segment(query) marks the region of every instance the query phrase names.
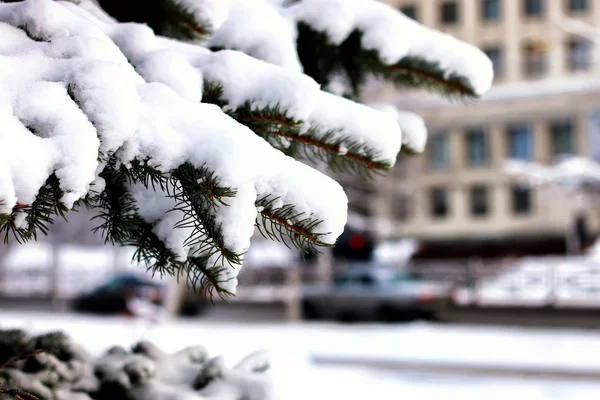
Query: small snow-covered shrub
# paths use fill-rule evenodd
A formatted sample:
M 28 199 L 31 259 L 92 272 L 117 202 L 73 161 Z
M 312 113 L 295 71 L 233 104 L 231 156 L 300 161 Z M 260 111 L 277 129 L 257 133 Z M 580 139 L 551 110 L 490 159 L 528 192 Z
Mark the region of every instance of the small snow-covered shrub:
M 129 349 L 118 346 L 110 348 L 98 357 L 93 357 L 69 337 L 62 333 L 56 332 L 31 337 L 21 330 L 0 330 L 0 364 L 29 355 L 0 369 L 0 388 L 20 390 L 31 394 L 42 400 L 258 400 L 273 400 L 278 399 L 268 372 L 269 363 L 265 352 L 259 351 L 249 355 L 232 368 L 226 366 L 223 357 L 211 356 L 204 346 L 187 347 L 175 353 L 166 353 L 149 341 L 140 341 Z M 15 398 L 5 394 L 0 394 L 0 400 Z

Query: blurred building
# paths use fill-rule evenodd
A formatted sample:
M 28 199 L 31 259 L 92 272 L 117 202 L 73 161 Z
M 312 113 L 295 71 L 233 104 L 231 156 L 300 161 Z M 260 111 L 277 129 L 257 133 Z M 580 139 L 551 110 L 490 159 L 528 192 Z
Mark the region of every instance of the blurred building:
M 569 247 L 576 250 L 588 242 L 599 229 L 598 207 L 591 193 L 567 193 L 560 189 L 545 187 L 531 188 L 523 187 L 502 172 L 501 165 L 509 158 L 551 163 L 564 156 L 576 154 L 597 157 L 600 150 L 600 67 L 595 54 L 600 52 L 589 40 L 566 33 L 557 21 L 563 16 L 583 21 L 592 26 L 600 26 L 600 0 L 385 0 L 409 16 L 428 26 L 444 31 L 483 49 L 494 63 L 496 77 L 493 89 L 477 102 L 454 101 L 420 93 L 400 93 L 393 88 L 383 90 L 378 99 L 395 104 L 401 109 L 414 111 L 425 118 L 430 136 L 426 153 L 422 156 L 402 161 L 389 177 L 376 181 L 377 200 L 367 202 L 364 214 L 374 217 L 376 231 L 381 238 L 415 238 L 421 241 L 421 249 L 416 258 L 483 257 L 501 257 L 509 255 L 564 253 Z

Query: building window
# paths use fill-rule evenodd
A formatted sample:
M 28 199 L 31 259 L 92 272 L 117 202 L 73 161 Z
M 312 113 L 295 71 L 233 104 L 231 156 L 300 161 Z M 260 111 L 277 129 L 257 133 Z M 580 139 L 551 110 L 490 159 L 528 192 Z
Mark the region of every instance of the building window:
M 400 10 L 403 14 L 410 18 L 414 20 L 418 20 L 417 11 L 417 7 L 414 5 L 407 5 L 401 7 Z
M 494 78 L 497 78 L 501 76 L 503 71 L 503 53 L 501 47 L 490 47 L 483 49 L 484 52 L 492 62 L 493 67 L 494 71 Z
M 517 186 L 513 186 L 511 190 L 512 194 L 512 209 L 515 214 L 525 214 L 530 212 L 532 207 L 531 197 L 531 189 L 525 187 Z
M 525 16 L 530 17 L 537 17 L 541 16 L 544 12 L 544 0 L 523 0 L 524 8 L 524 12 Z
M 458 5 L 456 1 L 446 1 L 440 4 L 441 18 L 441 24 L 454 24 L 458 22 Z
M 555 158 L 559 158 L 566 155 L 571 155 L 575 153 L 575 144 L 574 142 L 575 136 L 574 123 L 570 120 L 553 122 L 550 126 L 552 153 Z
M 432 188 L 430 192 L 430 210 L 432 218 L 442 218 L 446 217 L 449 213 L 449 207 L 450 209 L 449 200 L 449 194 L 447 189 L 438 187 L 436 188 Z
M 534 41 L 527 43 L 524 47 L 524 51 L 523 60 L 524 64 L 523 69 L 524 75 L 528 77 L 537 77 L 543 75 L 547 72 L 548 64 L 548 55 L 546 42 L 542 41 Z
M 588 10 L 588 4 L 587 0 L 568 0 L 568 8 L 570 12 L 583 12 Z
M 531 160 L 533 153 L 533 138 L 531 126 L 528 124 L 516 124 L 509 127 L 508 132 L 508 152 L 509 158 L 523 160 Z
M 481 5 L 481 10 L 482 16 L 481 16 L 484 21 L 495 21 L 500 19 L 501 15 L 501 0 L 482 0 Z
M 448 147 L 448 139 L 446 134 L 440 134 L 431 138 L 429 146 L 430 152 L 430 164 L 433 169 L 442 169 L 447 168 L 449 162 L 448 158 L 449 154 Z
M 489 209 L 488 188 L 484 186 L 479 185 L 471 187 L 470 194 L 470 207 L 471 215 L 477 217 L 485 216 L 489 213 Z
M 468 131 L 466 135 L 466 141 L 468 160 L 470 166 L 479 166 L 487 164 L 488 160 L 488 152 L 487 137 L 485 133 L 482 129 L 473 129 Z
M 591 65 L 592 45 L 588 40 L 576 38 L 572 38 L 574 39 L 569 40 L 567 45 L 568 59 L 568 69 L 573 72 L 578 71 L 585 71 L 589 69 Z
M 403 221 L 407 221 L 410 217 L 411 212 L 411 208 L 410 197 L 406 194 L 398 194 L 394 196 L 393 203 L 392 208 L 393 206 L 393 215 L 395 220 Z

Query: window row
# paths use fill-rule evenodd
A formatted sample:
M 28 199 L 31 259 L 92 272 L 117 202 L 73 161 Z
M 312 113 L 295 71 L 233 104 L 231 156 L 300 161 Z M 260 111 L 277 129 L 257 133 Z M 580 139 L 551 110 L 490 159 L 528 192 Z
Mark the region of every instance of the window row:
M 548 42 L 544 40 L 532 40 L 525 43 L 521 48 L 522 58 L 522 63 L 521 68 L 523 76 L 531 78 L 541 77 L 549 72 L 550 58 Z M 587 71 L 591 68 L 593 61 L 594 48 L 592 43 L 588 39 L 573 37 L 566 41 L 565 45 L 565 67 L 567 71 L 574 72 Z M 496 79 L 501 78 L 505 71 L 506 59 L 504 49 L 500 46 L 487 46 L 482 49 L 492 62 Z
M 505 130 L 506 146 L 505 152 L 506 158 L 524 160 L 534 160 L 534 135 L 532 123 L 515 123 L 507 126 Z M 549 149 L 553 162 L 563 157 L 576 154 L 576 130 L 575 123 L 570 119 L 552 121 L 548 126 L 549 144 Z M 463 134 L 464 153 L 466 157 L 466 164 L 471 167 L 476 167 L 489 165 L 491 156 L 490 134 L 483 128 L 471 128 Z M 451 151 L 448 134 L 442 133 L 431 137 L 428 145 L 429 165 L 431 169 L 441 170 L 449 167 L 449 156 Z
M 503 11 L 503 6 L 505 1 L 517 1 L 515 0 L 479 0 L 478 2 L 480 19 L 487 22 L 498 21 L 502 19 Z M 448 25 L 460 23 L 460 10 L 461 2 L 455 0 L 453 1 L 447 0 L 440 3 L 438 12 L 440 24 Z M 548 2 L 558 0 L 521 0 L 521 11 L 524 16 L 530 18 L 537 18 L 545 16 L 547 11 Z M 589 0 L 563 0 L 565 10 L 572 13 L 578 13 L 587 12 L 590 7 Z M 413 4 L 407 4 L 399 8 L 402 12 L 412 19 L 419 20 L 419 9 L 416 2 Z
M 430 188 L 427 194 L 428 200 L 428 214 L 431 219 L 444 219 L 451 215 L 453 206 L 450 189 L 441 186 Z M 474 218 L 480 218 L 488 216 L 492 213 L 492 209 L 491 192 L 487 185 L 473 185 L 468 190 L 468 205 L 470 215 Z M 532 200 L 532 193 L 531 189 L 521 186 L 515 185 L 510 188 L 510 207 L 514 215 L 525 215 L 530 213 L 533 209 Z M 411 197 L 406 195 L 397 195 L 393 205 L 394 219 L 402 221 L 408 221 L 413 214 Z

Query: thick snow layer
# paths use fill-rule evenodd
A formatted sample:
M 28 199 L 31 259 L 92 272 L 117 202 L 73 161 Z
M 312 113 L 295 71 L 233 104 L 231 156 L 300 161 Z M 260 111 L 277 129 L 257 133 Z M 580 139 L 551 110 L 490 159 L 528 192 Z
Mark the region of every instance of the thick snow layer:
M 319 94 L 319 85 L 311 78 L 304 75 L 291 73 L 281 68 L 253 58 L 240 52 L 224 50 L 212 54 L 201 61 L 194 64 L 202 71 L 205 78 L 211 82 L 223 85 L 224 97 L 228 102 L 227 108 L 236 109 L 247 101 L 251 101 L 256 108 L 274 107 L 278 106 L 287 112 L 288 116 L 300 120 L 305 120 L 313 107 L 314 99 Z
M 214 53 L 207 52 L 205 48 L 184 44 L 157 37 L 146 27 L 138 24 L 105 24 L 90 16 L 85 16 L 100 26 L 119 47 L 147 82 L 159 82 L 165 84 L 182 96 L 195 100 L 201 98 L 202 80 L 222 86 L 224 98 L 227 102 L 224 110 L 234 110 L 250 101 L 255 109 L 278 108 L 285 111 L 287 116 L 298 121 L 306 121 L 304 132 L 317 126 L 322 132 L 339 131 L 353 142 L 367 145 L 370 150 L 392 165 L 400 148 L 400 130 L 391 120 L 365 106 L 319 90 L 319 85 L 311 78 L 300 73 L 299 69 L 288 65 L 297 61 L 284 62 L 285 69 L 237 51 L 225 50 Z M 233 19 L 240 13 L 239 19 L 250 13 L 259 13 L 263 6 L 274 12 L 273 6 L 261 0 L 253 0 L 249 3 L 233 0 L 231 10 Z M 265 42 L 261 44 L 252 42 L 253 44 L 233 46 L 260 58 L 250 50 L 256 48 L 269 48 L 271 52 L 274 45 Z M 240 23 L 236 19 L 231 29 L 239 29 Z M 267 32 L 264 37 L 279 37 L 283 36 Z M 223 33 L 223 39 L 232 37 L 233 33 Z M 287 54 L 296 54 L 293 48 L 286 50 Z M 248 6 L 254 10 L 244 11 Z M 73 10 L 81 14 L 82 10 Z M 227 29 L 227 22 L 222 29 Z M 258 24 L 265 30 L 265 25 Z
M 407 17 L 390 6 L 375 0 L 304 0 L 294 4 L 286 9 L 286 14 L 296 21 L 306 23 L 315 29 L 326 33 L 333 44 L 341 44 L 356 28 L 363 32 L 362 45 L 365 49 L 377 51 L 385 64 L 394 65 L 406 57 L 417 57 L 436 64 L 450 76 L 454 74 L 466 78 L 476 94 L 482 95 L 491 88 L 493 77 L 493 68 L 490 59 L 480 50 L 451 36 L 431 29 Z
M 0 135 L 0 145 L 7 148 L 28 148 L 30 157 L 25 158 L 13 151 L 3 158 L 0 179 L 0 197 L 4 202 L 2 212 L 9 212 L 17 202 L 29 205 L 48 176 L 55 171 L 65 192 L 64 203 L 69 207 L 89 191 L 91 182 L 97 181 L 99 150 L 103 155 L 117 154 L 120 162 L 127 166 L 134 160 L 147 160 L 148 164 L 167 173 L 185 162 L 214 171 L 221 184 L 236 190 L 236 196 L 216 208 L 215 217 L 223 232 L 225 248 L 236 253 L 244 253 L 249 247 L 257 212 L 254 201 L 267 195 L 279 198 L 280 206 L 294 204 L 298 213 L 323 221 L 317 228 L 323 242 L 333 244 L 346 223 L 347 199 L 340 185 L 330 178 L 274 149 L 250 130 L 229 117 L 217 106 L 199 103 L 201 90 L 201 74 L 190 64 L 190 59 L 203 62 L 201 71 L 207 76 L 233 80 L 227 87 L 229 100 L 236 104 L 256 97 L 266 105 L 289 106 L 293 116 L 310 113 L 310 93 L 320 94 L 316 82 L 299 74 L 290 79 L 284 69 L 256 60 L 255 69 L 248 67 L 245 77 L 237 77 L 236 63 L 252 58 L 232 51 L 219 52 L 209 58 L 202 49 L 192 54 L 171 50 L 148 29 L 136 24 L 105 24 L 85 11 L 72 4 L 45 0 L 29 0 L 20 3 L 0 4 L 0 29 L 3 34 L 0 43 L 0 113 L 5 128 Z M 142 214 L 168 246 L 182 257 L 194 250 L 183 248 L 184 232 L 174 228 L 174 213 L 165 214 L 156 221 L 156 210 L 147 209 L 165 194 L 158 193 L 152 198 L 139 196 Z M 34 41 L 14 26 L 27 26 L 29 36 L 42 37 L 45 41 Z M 235 279 L 224 284 L 234 293 Z M 237 270 L 229 265 L 228 271 L 234 278 Z
M 325 133 L 338 130 L 341 135 L 348 137 L 353 142 L 367 147 L 375 151 L 376 155 L 375 159 L 381 160 L 394 165 L 402 144 L 402 133 L 394 115 L 384 112 L 326 92 L 320 92 L 316 100 L 315 108 L 311 114 L 306 128 L 314 128 Z
M 394 105 L 383 103 L 376 103 L 369 106 L 389 113 L 395 116 L 398 124 L 402 132 L 402 145 L 415 152 L 420 153 L 424 152 L 427 139 L 427 128 L 423 118 L 416 114 L 408 111 L 404 111 L 398 110 Z
M 258 59 L 274 64 L 295 72 L 301 72 L 302 68 L 296 50 L 296 31 L 294 22 L 282 16 L 276 6 L 264 0 L 231 0 L 228 17 L 218 30 L 213 33 L 205 44 L 209 47 L 232 49 L 238 50 Z

